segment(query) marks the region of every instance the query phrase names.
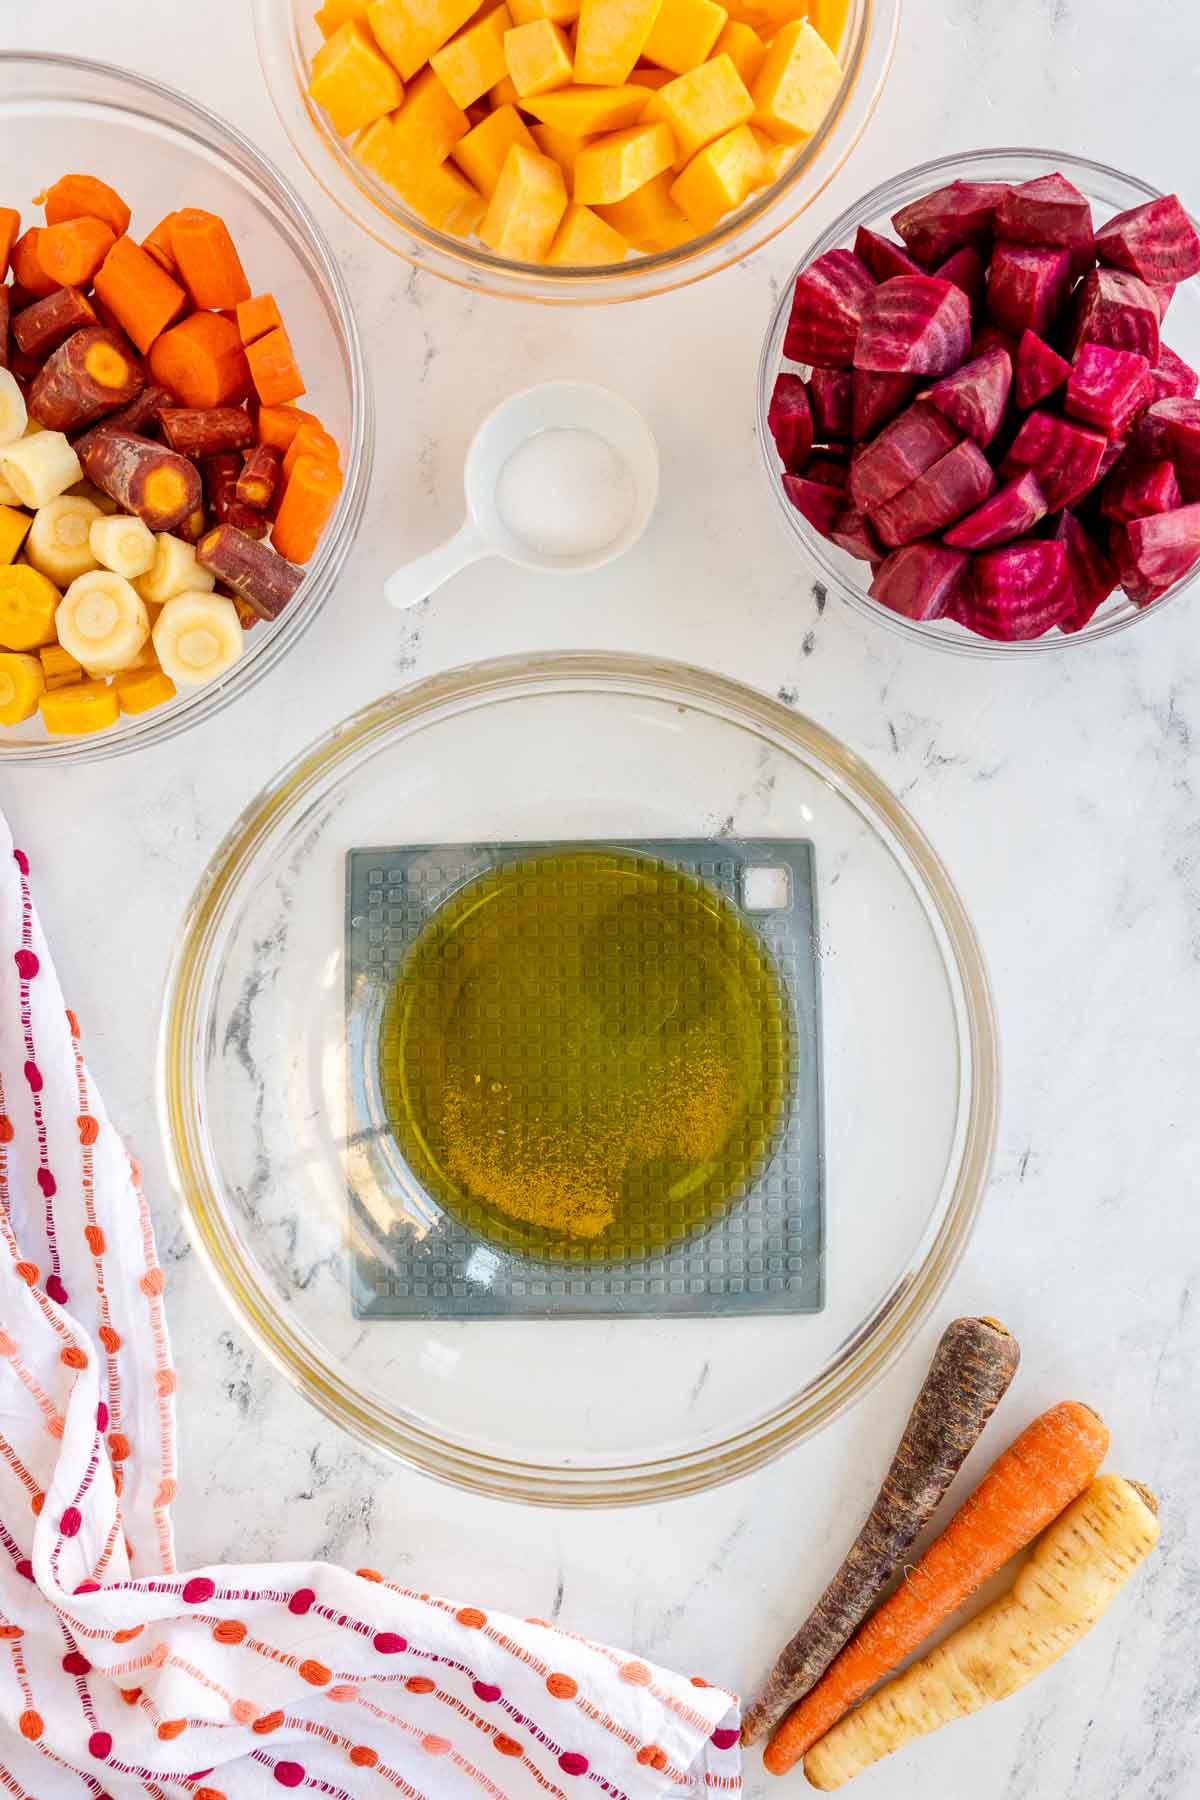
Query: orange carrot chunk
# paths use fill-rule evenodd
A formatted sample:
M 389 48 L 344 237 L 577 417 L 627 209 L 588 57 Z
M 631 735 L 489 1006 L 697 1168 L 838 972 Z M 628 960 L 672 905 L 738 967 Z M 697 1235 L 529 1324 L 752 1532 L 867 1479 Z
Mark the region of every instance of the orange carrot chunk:
M 314 414 L 292 405 L 262 405 L 259 409 L 257 422 L 258 438 L 260 443 L 269 445 L 285 453 L 301 427 L 308 424 L 320 427 L 320 422 Z
M 182 406 L 206 408 L 239 404 L 246 396 L 249 383 L 245 356 L 235 324 L 214 313 L 194 313 L 156 339 L 150 349 L 149 366 L 154 380 L 171 390 Z
M 314 554 L 321 535 L 336 504 L 342 485 L 342 476 L 335 464 L 311 456 L 302 456 L 296 461 L 286 485 L 272 532 L 272 543 L 277 552 L 289 562 L 303 564 Z
M 108 225 L 115 238 L 128 232 L 131 216 L 130 209 L 112 187 L 94 176 L 79 174 L 69 174 L 60 178 L 38 199 L 44 203 L 47 226 L 53 226 L 83 217 L 101 221 Z
M 6 275 L 13 246 L 19 233 L 20 223 L 20 214 L 16 209 L 0 206 L 0 281 Z
M 340 467 L 340 451 L 335 439 L 316 422 L 303 424 L 293 438 L 284 455 L 282 467 L 282 480 L 286 484 L 299 457 L 304 455 L 315 456 L 322 462 Z
M 243 345 L 249 345 L 282 324 L 281 316 L 273 295 L 265 293 L 239 303 L 236 308 L 236 320 Z
M 38 244 L 43 228 L 30 226 L 13 244 L 10 258 L 13 277 L 18 286 L 35 297 L 42 297 L 54 291 L 62 284 L 57 280 L 47 276 L 41 266 L 38 254 Z
M 128 236 L 123 236 L 113 244 L 95 277 L 95 294 L 143 355 L 183 308 L 186 298 L 181 287 L 159 267 L 152 257 Z
M 196 208 L 188 208 L 171 214 L 169 228 L 170 247 L 181 279 L 196 309 L 219 311 L 233 308 L 251 297 L 251 290 L 229 231 L 218 215 Z
M 173 278 L 178 272 L 170 242 L 170 230 L 172 222 L 176 215 L 172 212 L 165 216 L 153 229 L 142 242 L 142 248 Z
M 249 346 L 246 352 L 252 379 L 261 404 L 271 406 L 297 398 L 306 392 L 286 331 L 280 325 Z
M 104 221 L 86 216 L 45 227 L 39 233 L 37 244 L 38 261 L 45 275 L 58 287 L 90 288 L 97 271 L 115 242 L 114 232 Z

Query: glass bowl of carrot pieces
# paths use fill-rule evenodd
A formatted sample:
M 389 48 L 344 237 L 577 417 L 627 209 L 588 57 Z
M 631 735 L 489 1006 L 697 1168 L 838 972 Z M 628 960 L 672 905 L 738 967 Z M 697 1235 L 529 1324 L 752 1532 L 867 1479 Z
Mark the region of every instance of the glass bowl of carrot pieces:
M 212 714 L 269 672 L 311 623 L 340 573 L 363 511 L 374 439 L 371 400 L 357 327 L 335 259 L 303 202 L 252 145 L 205 109 L 164 87 L 100 64 L 19 53 L 0 56 L 0 117 L 6 125 L 5 191 L 0 194 L 0 708 L 0 759 L 46 762 L 99 758 L 160 741 Z

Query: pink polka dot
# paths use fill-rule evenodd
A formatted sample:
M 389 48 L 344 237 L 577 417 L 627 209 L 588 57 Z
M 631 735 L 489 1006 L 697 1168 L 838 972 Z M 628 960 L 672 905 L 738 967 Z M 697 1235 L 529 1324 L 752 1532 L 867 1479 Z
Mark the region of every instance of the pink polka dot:
M 29 873 L 29 862 L 26 853 L 19 849 L 14 848 L 13 855 L 18 868 L 22 874 L 27 876 Z
M 566 1751 L 558 1758 L 559 1766 L 566 1775 L 577 1776 L 585 1774 L 589 1767 L 589 1762 L 587 1757 L 580 1753 L 571 1751 Z
M 73 1589 L 73 1595 L 79 1595 L 99 1591 L 100 1584 L 90 1579 L 82 1582 Z
M 447 1754 L 451 1747 L 450 1742 L 445 1738 L 432 1734 L 428 1734 L 421 1739 L 422 1749 L 428 1754 L 435 1757 Z
M 105 1402 L 101 1401 L 97 1404 L 96 1415 L 96 1427 L 102 1433 L 107 1430 L 109 1419 L 109 1410 Z
M 90 1670 L 92 1665 L 82 1653 L 77 1651 L 66 1653 L 62 1659 L 62 1668 L 71 1675 L 85 1676 Z
M 34 1093 L 41 1093 L 44 1084 L 42 1075 L 36 1063 L 31 1060 L 27 1060 L 24 1065 L 24 1075 L 28 1085 Z
M 90 1735 L 88 1742 L 88 1749 L 91 1756 L 99 1760 L 107 1759 L 111 1751 L 113 1742 L 111 1734 L 105 1730 L 97 1730 Z
M 295 1615 L 303 1615 L 310 1609 L 316 1599 L 315 1592 L 310 1588 L 302 1588 L 295 1591 L 290 1598 L 288 1604 L 289 1612 Z
M 741 1732 L 736 1728 L 717 1728 L 711 1734 L 711 1741 L 718 1750 L 727 1750 L 733 1747 L 738 1741 Z
M 25 1579 L 30 1582 L 34 1581 L 34 1573 L 31 1561 L 27 1558 L 23 1558 L 16 1563 L 16 1572 Z
M 273 1773 L 276 1781 L 282 1786 L 288 1788 L 297 1788 L 305 1778 L 305 1772 L 303 1766 L 292 1761 L 280 1761 L 275 1764 Z
M 195 1577 L 186 1582 L 182 1591 L 182 1597 L 185 1603 L 191 1605 L 199 1605 L 210 1599 L 215 1591 L 215 1584 L 209 1577 Z
M 49 1298 L 59 1305 L 64 1306 L 69 1302 L 69 1294 L 58 1274 L 52 1274 L 47 1277 L 44 1290 Z
M 61 1534 L 66 1537 L 73 1537 L 79 1532 L 82 1522 L 82 1515 L 79 1509 L 73 1505 L 64 1510 L 59 1523 Z
M 53 1198 L 57 1192 L 57 1186 L 56 1179 L 48 1168 L 39 1168 L 36 1177 L 38 1186 L 45 1198 Z
M 634 1686 L 648 1686 L 652 1681 L 652 1675 L 650 1670 L 644 1663 L 635 1660 L 627 1663 L 620 1668 L 621 1679 Z
M 501 1699 L 501 1689 L 497 1685 L 476 1680 L 473 1684 L 473 1690 L 476 1697 L 484 1703 L 491 1703 Z
M 251 1724 L 258 1715 L 260 1709 L 255 1703 L 245 1699 L 235 1699 L 230 1706 L 230 1713 L 235 1722 L 245 1725 Z
M 161 1669 L 166 1663 L 170 1655 L 169 1647 L 165 1641 L 159 1641 L 152 1648 L 148 1654 L 148 1660 L 151 1666 Z
M 19 976 L 24 981 L 31 981 L 38 975 L 40 967 L 39 960 L 34 952 L 26 948 L 22 948 L 15 951 L 14 959 Z
M 355 1685 L 350 1683 L 341 1683 L 330 1687 L 325 1690 L 327 1698 L 338 1703 L 353 1702 L 357 1697 L 357 1689 Z
M 376 1635 L 373 1641 L 375 1650 L 382 1655 L 388 1655 L 400 1653 L 407 1649 L 407 1639 L 397 1634 L 389 1632 L 381 1632 Z

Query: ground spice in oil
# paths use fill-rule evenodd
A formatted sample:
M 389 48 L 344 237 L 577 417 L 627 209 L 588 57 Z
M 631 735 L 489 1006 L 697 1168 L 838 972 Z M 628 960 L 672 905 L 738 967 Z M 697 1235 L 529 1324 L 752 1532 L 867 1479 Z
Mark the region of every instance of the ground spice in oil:
M 385 1009 L 379 1056 L 380 1089 L 395 1139 L 431 1195 L 483 1237 L 514 1250 L 556 1261 L 638 1257 L 704 1228 L 742 1192 L 766 1159 L 782 1125 L 792 1079 L 789 1009 L 782 981 L 762 940 L 714 888 L 651 858 L 627 852 L 581 849 L 501 865 L 469 884 L 437 911 L 409 954 Z

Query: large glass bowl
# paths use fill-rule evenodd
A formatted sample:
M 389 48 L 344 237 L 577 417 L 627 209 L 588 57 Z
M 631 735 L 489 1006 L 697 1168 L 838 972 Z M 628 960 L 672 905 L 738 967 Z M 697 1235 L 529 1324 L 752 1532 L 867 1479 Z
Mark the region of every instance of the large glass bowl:
M 15 761 L 64 762 L 97 759 L 159 743 L 216 712 L 267 674 L 303 636 L 337 581 L 361 518 L 368 486 L 373 446 L 373 404 L 355 317 L 338 265 L 318 225 L 293 188 L 245 137 L 206 109 L 167 87 L 106 65 L 60 56 L 0 53 L 0 132 L 4 145 L 4 201 L 21 207 L 30 223 L 32 198 L 63 172 L 88 169 L 113 184 L 134 210 L 134 231 L 144 235 L 165 213 L 187 202 L 222 214 L 241 248 L 254 289 L 272 291 L 280 305 L 310 392 L 302 403 L 318 413 L 341 447 L 346 484 L 303 585 L 276 624 L 259 623 L 247 634 L 245 653 L 226 675 L 140 716 L 123 717 L 105 732 L 72 738 L 47 737 L 37 716 L 23 725 L 0 729 L 0 768 Z
M 389 250 L 462 286 L 495 295 L 551 303 L 606 303 L 635 299 L 687 285 L 744 258 L 794 221 L 823 191 L 857 143 L 877 103 L 892 60 L 900 20 L 900 0 L 851 0 L 841 54 L 845 76 L 839 93 L 822 126 L 783 176 L 709 231 L 675 249 L 591 269 L 561 269 L 498 258 L 481 243 L 437 232 L 404 206 L 395 193 L 358 164 L 306 92 L 311 56 L 321 42 L 312 0 L 252 0 L 256 35 L 264 79 L 281 121 L 301 159 L 328 194 L 359 225 Z
M 968 656 L 1002 658 L 1049 654 L 1103 638 L 1159 613 L 1192 586 L 1200 570 L 1189 575 L 1152 606 L 1138 609 L 1121 591 L 1111 597 L 1081 631 L 1066 634 L 1056 629 L 1040 638 L 1015 642 L 989 641 L 948 620 L 922 622 L 906 618 L 869 598 L 870 569 L 821 536 L 787 500 L 781 480 L 782 470 L 766 419 L 771 393 L 780 369 L 799 369 L 782 355 L 795 276 L 832 248 L 851 247 L 860 225 L 893 236 L 890 218 L 900 207 L 955 179 L 1023 182 L 1054 171 L 1064 173 L 1090 200 L 1097 225 L 1121 211 L 1161 196 L 1158 189 L 1106 165 L 1057 151 L 1038 149 L 995 149 L 948 156 L 905 171 L 854 203 L 806 250 L 784 285 L 764 342 L 759 368 L 757 402 L 758 436 L 770 486 L 787 530 L 802 549 L 806 563 L 818 563 L 831 589 L 860 613 L 916 642 Z M 1178 287 L 1164 326 L 1164 336 L 1187 362 L 1200 366 L 1200 278 Z
M 347 720 L 288 766 L 238 821 L 216 854 L 184 921 L 166 992 L 159 1060 L 161 1118 L 175 1184 L 198 1248 L 242 1325 L 302 1393 L 349 1431 L 425 1472 L 494 1496 L 556 1504 L 628 1503 L 680 1495 L 745 1473 L 820 1429 L 860 1397 L 903 1349 L 945 1286 L 971 1234 L 990 1166 L 997 1104 L 997 1043 L 987 980 L 973 931 L 951 880 L 911 818 L 867 766 L 808 719 L 714 673 L 627 656 L 581 652 L 465 667 L 383 699 Z M 384 1320 L 353 1315 L 349 1186 L 363 1193 L 362 1161 L 374 1144 L 350 1126 L 346 1087 L 367 1055 L 350 1049 L 345 1010 L 345 852 L 366 846 L 716 837 L 805 838 L 815 846 L 827 1192 L 823 1311 L 763 1316 Z

